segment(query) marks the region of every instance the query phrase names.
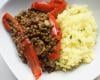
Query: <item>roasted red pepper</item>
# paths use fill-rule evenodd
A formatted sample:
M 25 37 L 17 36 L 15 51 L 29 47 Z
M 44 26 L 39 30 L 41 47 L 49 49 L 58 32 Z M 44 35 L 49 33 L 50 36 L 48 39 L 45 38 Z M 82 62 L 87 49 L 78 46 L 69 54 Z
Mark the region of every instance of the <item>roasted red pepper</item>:
M 54 3 L 48 4 L 50 3 L 45 2 L 41 1 L 43 2 L 35 2 L 32 4 L 32 8 L 37 9 L 35 10 L 39 10 L 45 12 L 49 12 L 53 10 L 54 8 Z
M 61 41 L 59 41 L 56 46 L 54 50 L 56 52 L 60 54 L 61 48 Z
M 36 79 L 37 80 L 38 80 L 41 75 L 42 75 L 42 71 L 40 65 L 39 60 L 36 54 L 35 50 L 34 50 L 32 45 L 28 38 L 24 39 L 22 42 L 22 46 L 23 44 L 25 49 L 24 50 L 24 54 L 26 58 L 28 61 L 28 63 L 30 67 L 31 68 L 34 75 Z
M 63 3 L 62 5 L 57 8 L 56 7 L 53 11 L 49 12 L 55 17 L 57 17 L 57 15 L 63 11 L 64 8 L 65 10 L 65 5 Z
M 61 40 L 62 35 L 61 30 L 59 26 L 56 21 L 55 17 L 51 14 L 49 14 L 49 20 L 53 26 L 52 30 L 52 34 L 57 40 Z
M 56 21 L 55 17 L 51 14 L 49 14 L 49 20 L 53 26 L 52 30 L 52 34 L 58 41 L 58 42 L 55 48 L 54 49 L 54 53 L 51 54 L 47 57 L 52 60 L 56 60 L 60 58 L 60 54 L 61 46 L 60 41 L 62 37 L 61 29 L 60 28 Z
M 60 6 L 62 6 L 60 5 L 66 2 L 63 0 L 51 0 L 49 4 L 54 4 L 54 8 L 58 8 Z
M 14 27 L 21 33 L 23 34 L 24 30 L 23 27 L 22 27 L 18 24 L 17 20 L 12 17 L 9 13 L 5 13 L 5 15 L 4 15 L 2 20 L 3 22 L 3 24 L 7 31 L 11 31 L 11 26 L 10 28 L 9 22 L 13 22 L 14 23 Z
M 60 54 L 61 46 L 60 40 L 55 47 L 54 50 L 54 52 L 52 54 L 48 55 L 48 58 L 51 60 L 56 60 L 60 58 Z
M 35 2 L 32 4 L 32 8 L 37 9 L 35 10 L 39 10 L 45 12 L 50 12 L 53 16 L 57 17 L 58 14 L 62 12 L 65 8 L 66 6 L 66 2 L 63 0 L 51 0 L 49 3 L 45 2 L 41 1 L 43 2 Z
M 63 11 L 66 7 L 66 3 L 65 2 L 61 0 L 62 1 L 57 0 L 53 0 L 55 1 L 55 8 L 49 13 L 51 14 L 55 17 L 57 17 L 57 15 Z
M 60 54 L 55 52 L 55 53 L 50 54 L 48 57 L 49 59 L 54 61 L 60 58 Z
M 9 22 L 10 21 L 14 24 L 13 28 L 14 26 L 20 34 L 26 37 L 23 39 L 21 44 L 18 45 L 21 45 L 19 46 L 24 45 L 23 48 L 24 46 L 24 54 L 32 71 L 35 76 L 36 80 L 41 76 L 42 72 L 39 60 L 37 55 L 30 41 L 27 36 L 24 35 L 24 28 L 18 23 L 16 19 L 12 17 L 9 13 L 6 13 L 3 17 L 3 22 L 4 26 L 8 32 L 9 30 L 10 32 L 11 28 Z
M 54 49 L 54 52 L 47 57 L 51 60 L 56 60 L 60 58 L 60 55 L 61 45 L 60 41 L 59 41 Z

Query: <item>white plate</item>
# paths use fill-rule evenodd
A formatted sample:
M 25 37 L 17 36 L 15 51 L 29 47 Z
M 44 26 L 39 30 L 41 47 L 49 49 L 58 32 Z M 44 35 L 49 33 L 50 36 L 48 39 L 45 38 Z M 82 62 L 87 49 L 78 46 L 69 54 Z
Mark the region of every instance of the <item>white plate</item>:
M 19 80 L 35 80 L 32 78 L 34 78 L 30 69 L 27 65 L 23 64 L 19 58 L 18 55 L 17 51 L 10 37 L 3 27 L 1 20 L 3 18 L 1 18 L 4 12 L 9 12 L 13 14 L 14 15 L 18 13 L 20 11 L 29 7 L 30 7 L 31 3 L 34 0 L 11 0 L 8 2 L 1 8 L 0 13 L 0 53 L 2 57 L 10 69 L 16 77 Z M 98 25 L 98 32 L 96 44 L 94 51 L 95 53 L 95 58 L 93 62 L 91 64 L 83 65 L 71 72 L 65 72 L 67 73 L 60 72 L 56 72 L 49 74 L 45 73 L 41 78 L 41 80 L 91 80 L 96 77 L 96 76 L 100 74 L 100 35 L 99 37 L 100 33 L 100 4 L 99 6 L 100 0 L 69 0 L 70 3 L 73 4 L 71 3 L 78 4 L 86 4 L 90 6 L 88 7 L 92 10 L 93 10 L 94 15 L 96 19 L 96 21 Z

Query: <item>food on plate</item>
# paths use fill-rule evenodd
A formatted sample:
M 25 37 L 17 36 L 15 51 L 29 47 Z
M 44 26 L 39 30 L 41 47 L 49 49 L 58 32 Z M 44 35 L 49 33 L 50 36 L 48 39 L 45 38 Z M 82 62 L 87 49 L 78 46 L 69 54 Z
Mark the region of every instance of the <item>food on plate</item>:
M 73 69 L 73 68 L 78 66 L 83 63 L 90 63 L 92 61 L 93 57 L 93 47 L 95 46 L 96 36 L 96 28 L 97 26 L 94 18 L 91 11 L 89 10 L 87 6 L 76 5 L 72 5 L 65 9 L 62 13 L 58 15 L 57 21 L 62 31 L 61 47 L 61 51 L 60 54 L 61 54 L 60 58 L 56 63 L 58 69 L 65 71 Z
M 9 13 L 5 13 L 2 20 L 5 28 L 10 34 L 12 39 L 14 42 L 19 53 L 19 55 L 23 62 L 29 65 L 36 79 L 37 80 L 42 74 L 42 72 L 64 71 L 70 70 L 78 66 L 83 63 L 89 63 L 92 61 L 93 57 L 93 48 L 95 44 L 96 34 L 96 23 L 93 16 L 91 11 L 85 6 L 71 5 L 71 6 L 67 4 L 64 0 L 50 0 L 50 2 L 46 2 L 42 1 L 38 2 L 38 1 L 32 3 L 32 4 L 31 8 L 28 9 L 21 12 L 17 15 L 14 17 L 10 14 Z

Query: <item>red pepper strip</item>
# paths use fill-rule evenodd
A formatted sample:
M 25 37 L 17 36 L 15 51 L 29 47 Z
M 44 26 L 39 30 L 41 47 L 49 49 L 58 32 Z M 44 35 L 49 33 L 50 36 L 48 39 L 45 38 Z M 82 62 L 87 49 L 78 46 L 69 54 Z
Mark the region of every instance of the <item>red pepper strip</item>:
M 3 17 L 3 23 L 5 27 L 7 30 L 8 31 L 12 30 L 11 29 L 9 23 L 10 20 L 14 25 L 13 27 L 15 27 L 20 33 L 22 35 L 26 37 L 22 42 L 21 44 L 24 45 L 25 51 L 24 49 L 24 54 L 27 60 L 32 71 L 35 76 L 36 80 L 39 78 L 42 73 L 41 68 L 39 63 L 40 63 L 36 53 L 30 41 L 27 37 L 28 36 L 25 36 L 23 32 L 24 32 L 22 25 L 21 27 L 20 25 L 15 18 L 14 18 L 8 13 L 6 13 Z
M 66 2 L 63 0 L 51 0 L 50 3 L 45 2 L 41 1 L 43 2 L 35 2 L 32 4 L 32 8 L 37 9 L 35 10 L 39 10 L 45 12 L 52 12 L 50 13 L 56 17 L 58 14 L 59 13 L 60 13 L 64 10 L 66 6 Z
M 48 56 L 49 59 L 54 61 L 60 58 L 60 54 L 58 53 L 53 53 Z
M 52 35 L 59 41 L 56 46 L 54 50 L 54 53 L 51 54 L 47 57 L 51 60 L 56 60 L 60 58 L 60 52 L 61 46 L 60 41 L 62 37 L 61 29 L 60 28 L 56 21 L 55 17 L 51 14 L 49 14 L 49 20 L 53 26 L 52 31 Z
M 60 54 L 61 46 L 61 42 L 59 41 L 56 46 L 54 50 L 58 53 Z
M 49 19 L 51 23 L 53 26 L 52 30 L 52 34 L 56 37 L 57 41 L 58 39 L 59 41 L 56 46 L 54 50 L 54 53 L 53 53 L 48 56 L 48 58 L 52 60 L 56 60 L 60 58 L 61 42 L 60 42 L 62 35 L 61 31 L 56 21 L 55 17 L 57 17 L 57 15 L 63 11 L 65 9 L 66 5 L 64 1 L 65 0 L 51 0 L 51 4 L 52 2 L 55 3 L 55 7 L 53 11 L 51 11 L 49 15 Z
M 10 25 L 8 23 L 6 19 L 6 15 L 4 15 L 2 21 L 3 19 L 3 24 L 6 30 L 9 32 L 11 31 Z
M 50 4 L 54 3 L 54 8 L 58 8 L 60 6 L 65 3 L 66 4 L 65 0 L 51 0 L 50 3 Z
M 56 46 L 54 50 L 54 53 L 50 54 L 48 57 L 49 59 L 54 61 L 55 60 L 59 59 L 60 57 L 61 44 L 60 41 L 59 41 Z
M 63 11 L 66 7 L 66 3 L 64 2 L 60 4 L 57 4 L 54 10 L 50 12 L 53 16 L 57 17 L 57 15 Z
M 24 30 L 24 28 L 20 26 L 16 19 L 13 18 L 9 13 L 5 13 L 5 15 L 4 15 L 2 20 L 3 20 L 4 27 L 5 27 L 7 31 L 10 31 L 11 29 L 9 23 L 10 21 L 14 23 L 15 26 L 14 26 L 19 32 L 23 34 Z
M 53 10 L 54 8 L 54 4 L 52 3 L 50 4 L 46 2 L 41 1 L 43 2 L 35 2 L 32 4 L 32 8 L 37 9 L 35 10 L 39 10 L 45 12 L 49 12 Z
M 59 26 L 56 21 L 55 17 L 53 15 L 49 14 L 49 20 L 53 26 L 52 30 L 52 34 L 57 40 L 61 40 L 62 36 L 61 30 Z
M 25 47 L 23 48 L 25 48 L 24 53 L 25 56 L 28 61 L 28 63 L 31 68 L 34 75 L 36 79 L 37 80 L 38 80 L 41 75 L 42 75 L 42 71 L 39 63 L 39 60 L 34 49 L 33 48 L 33 47 L 30 41 L 29 42 L 29 38 L 28 40 L 27 38 L 23 40 L 22 45 L 23 43 Z

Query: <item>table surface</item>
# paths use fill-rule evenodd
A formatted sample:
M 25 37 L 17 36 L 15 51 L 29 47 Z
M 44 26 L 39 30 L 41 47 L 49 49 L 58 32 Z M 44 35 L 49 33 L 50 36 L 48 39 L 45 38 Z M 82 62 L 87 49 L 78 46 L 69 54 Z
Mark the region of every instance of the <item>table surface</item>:
M 0 57 L 0 80 L 16 80 L 16 79 L 13 74 L 12 74 L 10 70 L 7 66 L 6 64 L 3 60 L 1 56 Z M 4 5 L 7 0 L 0 0 L 0 8 Z M 100 77 L 99 77 L 94 80 L 100 80 Z

